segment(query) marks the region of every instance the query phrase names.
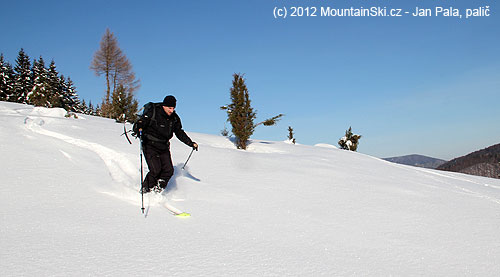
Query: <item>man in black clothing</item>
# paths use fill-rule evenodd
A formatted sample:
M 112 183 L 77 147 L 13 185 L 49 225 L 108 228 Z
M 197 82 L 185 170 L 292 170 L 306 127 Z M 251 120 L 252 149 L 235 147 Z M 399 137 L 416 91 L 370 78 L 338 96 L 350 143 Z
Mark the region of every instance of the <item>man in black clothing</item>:
M 149 170 L 144 180 L 142 190 L 145 194 L 153 190 L 160 192 L 167 187 L 168 182 L 174 173 L 170 150 L 170 144 L 169 140 L 175 135 L 182 142 L 198 151 L 198 145 L 192 141 L 182 128 L 181 120 L 175 111 L 176 103 L 176 98 L 170 95 L 165 97 L 162 103 L 149 103 L 145 105 L 143 114 L 136 122 L 133 127 L 134 133 L 141 137 L 143 145 L 143 151 Z

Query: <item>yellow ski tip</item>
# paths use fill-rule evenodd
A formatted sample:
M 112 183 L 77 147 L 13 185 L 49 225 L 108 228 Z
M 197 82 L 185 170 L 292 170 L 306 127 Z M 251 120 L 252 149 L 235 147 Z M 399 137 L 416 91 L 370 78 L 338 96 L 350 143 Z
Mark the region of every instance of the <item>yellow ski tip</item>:
M 177 214 L 176 217 L 188 217 L 192 216 L 188 213 L 182 212 L 184 213 Z

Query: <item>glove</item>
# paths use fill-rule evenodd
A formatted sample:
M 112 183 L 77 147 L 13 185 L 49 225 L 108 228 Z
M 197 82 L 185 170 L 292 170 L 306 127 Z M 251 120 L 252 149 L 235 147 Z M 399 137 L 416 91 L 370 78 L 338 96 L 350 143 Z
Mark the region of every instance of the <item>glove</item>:
M 142 120 L 138 120 L 133 126 L 132 130 L 133 130 L 132 136 L 133 135 L 134 137 L 138 137 L 143 128 L 144 123 L 143 122 Z
M 198 151 L 198 144 L 196 142 L 192 142 L 191 146 L 194 150 Z

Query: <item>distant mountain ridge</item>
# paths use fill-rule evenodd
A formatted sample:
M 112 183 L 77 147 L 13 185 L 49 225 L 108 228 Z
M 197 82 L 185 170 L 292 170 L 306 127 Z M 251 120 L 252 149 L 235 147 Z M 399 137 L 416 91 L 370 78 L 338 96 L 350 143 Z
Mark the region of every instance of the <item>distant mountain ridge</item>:
M 457 172 L 493 178 L 500 178 L 500 144 L 496 144 L 486 148 L 452 160 L 444 164 L 440 165 L 437 169 L 441 170 Z
M 429 168 L 434 169 L 443 164 L 447 162 L 444 160 L 439 159 L 417 154 L 413 154 L 411 155 L 400 156 L 396 157 L 384 158 L 384 160 L 395 163 L 414 166 L 418 167 Z

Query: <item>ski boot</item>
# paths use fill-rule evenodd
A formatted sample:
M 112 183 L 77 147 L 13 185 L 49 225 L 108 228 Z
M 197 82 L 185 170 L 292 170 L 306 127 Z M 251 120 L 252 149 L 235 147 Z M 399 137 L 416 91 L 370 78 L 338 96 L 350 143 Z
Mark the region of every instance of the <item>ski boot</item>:
M 160 193 L 166 188 L 167 184 L 165 180 L 163 179 L 159 179 L 157 183 L 153 189 L 156 193 Z

